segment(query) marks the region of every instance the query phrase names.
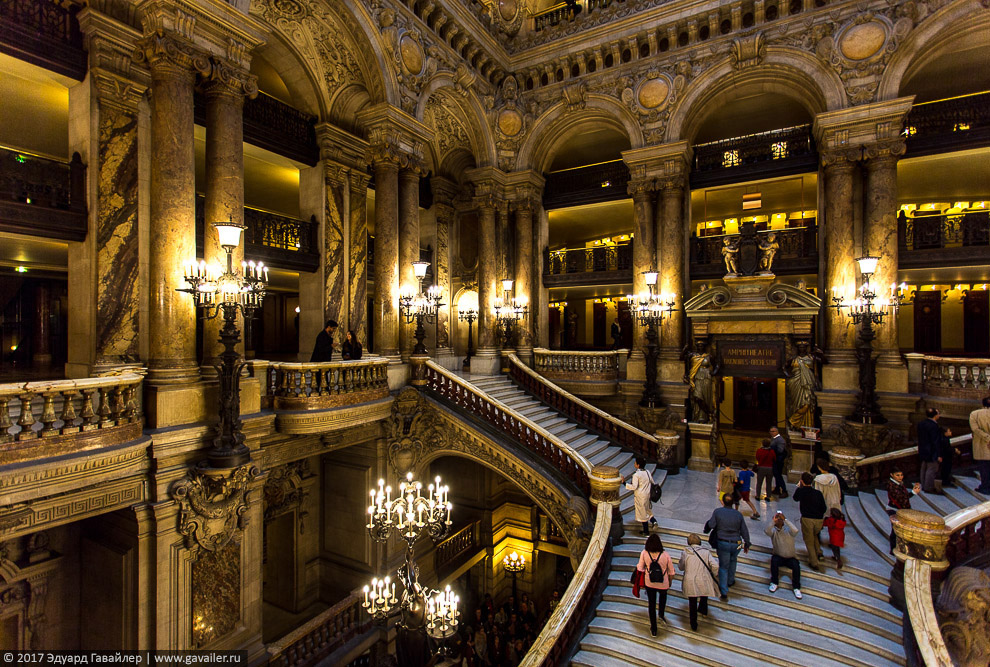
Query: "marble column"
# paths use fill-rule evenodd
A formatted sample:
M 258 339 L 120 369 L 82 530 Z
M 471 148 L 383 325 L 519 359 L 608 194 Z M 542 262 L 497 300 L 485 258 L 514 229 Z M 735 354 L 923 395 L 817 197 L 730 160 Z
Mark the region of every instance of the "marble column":
M 883 141 L 867 146 L 864 151 L 867 173 L 867 184 L 865 192 L 864 240 L 863 251 L 880 257 L 871 281 L 874 291 L 881 296 L 888 296 L 890 285 L 897 282 L 898 259 L 897 206 L 897 161 L 905 152 L 905 143 L 903 137 Z M 900 363 L 897 323 L 897 317 L 887 317 L 877 329 L 875 347 L 888 361 Z
M 368 260 L 367 236 L 368 232 L 367 209 L 367 189 L 369 178 L 363 171 L 351 170 L 350 175 L 349 211 L 350 215 L 350 241 L 349 246 L 350 278 L 349 295 L 350 299 L 349 328 L 355 331 L 358 340 L 365 344 L 367 340 L 367 296 Z
M 256 77 L 236 66 L 215 57 L 211 60 L 212 71 L 202 86 L 206 101 L 206 140 L 205 155 L 206 189 L 204 207 L 205 227 L 203 233 L 204 262 L 226 268 L 226 252 L 220 244 L 217 231 L 212 227 L 213 223 L 230 221 L 236 224 L 244 224 L 243 127 L 243 113 L 244 95 L 257 95 Z M 222 318 L 204 321 L 203 342 L 203 369 L 215 374 L 213 367 L 224 349 L 219 340 Z M 247 236 L 242 234 L 241 242 L 232 253 L 234 266 L 238 267 L 244 259 Z M 238 351 L 243 354 L 246 333 L 242 316 L 238 315 L 238 328 L 244 332 Z
M 683 335 L 684 323 L 683 308 L 684 300 L 690 296 L 684 294 L 686 264 L 685 260 L 686 224 L 684 218 L 684 178 L 679 176 L 667 179 L 659 183 L 660 189 L 656 232 L 659 279 L 658 286 L 659 292 L 671 295 L 675 300 L 675 308 L 669 317 L 665 318 L 661 328 L 661 346 L 660 355 L 663 362 L 678 362 L 684 344 Z
M 860 152 L 858 148 L 844 151 L 826 151 L 821 154 L 825 176 L 825 220 L 819 229 L 824 235 L 824 241 L 825 303 L 830 306 L 833 288 L 853 294 L 856 286 L 857 278 L 854 253 L 853 174 Z M 825 342 L 830 362 L 838 362 L 844 355 L 851 363 L 855 340 L 855 329 L 846 313 L 839 313 L 833 308 L 825 308 Z
M 97 160 L 90 162 L 90 168 L 96 170 L 95 209 L 90 228 L 96 230 L 91 251 L 96 261 L 95 309 L 94 320 L 95 367 L 101 369 L 139 362 L 139 312 L 138 139 L 138 106 L 146 87 L 105 69 L 95 68 L 90 70 L 98 117 L 96 142 Z M 73 275 L 69 284 L 70 295 L 78 287 Z
M 436 227 L 434 258 L 434 267 L 436 283 L 440 289 L 443 303 L 438 312 L 436 327 L 436 355 L 452 354 L 452 342 L 450 336 L 452 324 L 450 320 L 453 307 L 451 285 L 450 248 L 450 233 L 455 220 L 455 212 L 453 201 L 459 190 L 455 182 L 440 178 L 433 178 L 431 184 L 434 196 L 435 223 Z
M 375 324 L 375 352 L 398 362 L 399 357 L 398 299 L 399 295 L 399 251 L 398 162 L 389 152 L 383 152 L 376 157 L 374 164 L 376 190 L 375 195 L 375 299 L 374 310 L 378 320 Z
M 323 230 L 324 316 L 325 320 L 333 319 L 340 324 L 345 320 L 343 316 L 348 307 L 346 300 L 344 227 L 345 223 L 345 195 L 349 189 L 348 169 L 342 165 L 325 159 L 324 164 L 325 192 L 325 212 Z M 343 330 L 336 337 L 338 347 L 343 337 Z
M 48 286 L 44 281 L 36 285 L 34 292 L 34 325 L 32 335 L 32 365 L 41 368 L 45 368 L 51 365 L 52 359 L 50 344 L 50 303 Z
M 419 185 L 420 179 L 420 170 L 414 166 L 401 169 L 398 175 L 399 193 L 399 232 L 398 261 L 400 293 L 417 293 L 419 289 L 419 282 L 415 275 L 412 263 L 420 259 Z M 407 361 L 415 343 L 413 339 L 414 324 L 406 322 L 400 312 L 400 331 L 399 346 L 403 361 Z
M 534 275 L 533 301 L 530 307 L 535 347 L 550 348 L 549 331 L 549 291 L 543 283 L 543 276 L 548 267 L 544 266 L 547 260 L 546 251 L 549 245 L 549 221 L 547 213 L 542 206 L 540 198 L 536 198 L 534 212 L 534 246 L 535 260 L 533 269 Z
M 210 70 L 208 58 L 179 36 L 168 31 L 160 31 L 145 37 L 137 54 L 138 60 L 147 64 L 151 73 L 151 142 L 155 156 L 151 163 L 150 185 L 149 312 L 150 342 L 147 383 L 151 385 L 185 383 L 196 380 L 199 375 L 196 359 L 196 315 L 191 296 L 175 290 L 184 287 L 184 265 L 196 257 L 193 91 L 197 71 L 206 75 Z
M 480 197 L 477 205 L 479 217 L 478 272 L 479 316 L 478 325 L 478 354 L 494 355 L 497 340 L 496 323 L 493 310 L 495 301 L 498 295 L 499 279 L 496 273 L 497 267 L 497 251 L 495 247 L 496 231 L 496 210 L 494 196 Z
M 644 272 L 654 270 L 655 244 L 653 210 L 653 182 L 644 179 L 630 182 L 628 188 L 629 194 L 633 197 L 634 208 L 633 271 L 633 293 L 639 295 L 648 292 L 645 280 Z M 640 359 L 644 357 L 643 349 L 646 343 L 645 329 L 633 319 L 633 348 L 631 356 Z
M 533 309 L 539 300 L 534 298 L 533 281 L 535 260 L 533 244 L 533 202 L 528 196 L 516 202 L 515 227 L 515 275 L 514 296 L 525 299 L 529 311 L 526 318 L 520 322 L 517 328 L 518 336 L 516 343 L 521 358 L 528 359 L 532 352 L 533 342 L 533 322 L 538 313 Z

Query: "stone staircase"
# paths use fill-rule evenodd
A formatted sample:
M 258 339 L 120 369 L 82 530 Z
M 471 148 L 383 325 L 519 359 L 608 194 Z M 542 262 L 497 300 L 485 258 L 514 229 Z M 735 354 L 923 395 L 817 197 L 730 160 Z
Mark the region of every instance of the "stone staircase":
M 887 501 L 887 493 L 882 488 L 868 492 L 864 491 L 857 496 L 848 496 L 845 502 L 845 510 L 848 520 L 862 540 L 882 559 L 893 566 L 895 559 L 889 553 L 889 538 L 891 530 L 891 521 L 886 511 Z M 980 480 L 968 475 L 958 474 L 954 476 L 956 487 L 945 488 L 945 496 L 922 493 L 912 498 L 911 508 L 943 516 L 950 514 L 964 508 L 986 501 L 990 498 L 975 492 Z
M 607 465 L 617 467 L 626 479 L 633 474 L 635 455 L 629 450 L 612 444 L 607 440 L 583 428 L 516 386 L 505 376 L 486 376 L 482 377 L 463 375 L 461 376 L 491 397 L 503 403 L 562 440 L 577 451 L 594 465 Z M 633 516 L 633 494 L 623 486 L 620 492 L 621 507 L 623 512 Z M 648 464 L 647 468 L 656 483 L 663 484 L 666 472 L 655 468 L 654 464 Z

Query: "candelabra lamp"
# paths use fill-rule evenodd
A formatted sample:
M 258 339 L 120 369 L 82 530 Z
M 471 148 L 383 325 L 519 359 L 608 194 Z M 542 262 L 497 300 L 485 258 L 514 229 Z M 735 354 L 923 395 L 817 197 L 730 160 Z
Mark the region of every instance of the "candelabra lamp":
M 363 606 L 377 624 L 385 624 L 390 616 L 398 612 L 400 626 L 407 631 L 424 633 L 430 639 L 432 652 L 442 654 L 448 649 L 444 642 L 457 631 L 459 598 L 447 587 L 442 591 L 429 589 L 419 583 L 419 568 L 414 559 L 414 545 L 425 533 L 435 542 L 445 536 L 451 524 L 450 517 L 452 506 L 448 499 L 449 487 L 442 485 L 440 477 L 427 486 L 428 495 L 423 495 L 422 483 L 414 480 L 411 471 L 399 487 L 398 494 L 392 498 L 392 488 L 379 479 L 378 489 L 372 489 L 367 528 L 372 540 L 385 543 L 393 533 L 406 542 L 405 562 L 397 571 L 397 579 L 403 586 L 401 596 L 397 595 L 395 583 L 390 577 L 372 579 L 371 586 L 365 586 Z
M 528 306 L 524 298 L 512 296 L 514 280 L 509 279 L 502 280 L 503 296 L 496 299 L 494 309 L 497 328 L 503 331 L 502 335 L 504 348 L 510 348 L 512 343 L 512 331 L 514 324 L 526 317 L 528 313 Z
M 433 285 L 424 291 L 423 282 L 430 263 L 423 261 L 411 262 L 419 285 L 417 294 L 406 293 L 400 296 L 400 311 L 404 316 L 407 323 L 417 322 L 414 336 L 416 343 L 413 350 L 413 354 L 420 355 L 427 355 L 428 351 L 424 343 L 426 334 L 424 324 L 435 322 L 439 309 L 443 305 L 441 291 L 439 286 Z
M 513 600 L 518 604 L 517 589 L 517 575 L 525 569 L 525 557 L 513 551 L 503 558 L 503 568 L 512 575 L 512 592 Z
M 474 354 L 473 331 L 473 324 L 478 318 L 478 309 L 479 305 L 476 291 L 465 291 L 458 301 L 458 317 L 460 321 L 468 322 L 468 332 L 467 355 L 462 365 L 462 369 L 466 371 L 470 370 L 470 359 Z
M 633 318 L 641 326 L 646 327 L 645 359 L 646 363 L 645 373 L 646 379 L 643 393 L 639 405 L 645 407 L 653 408 L 661 406 L 657 380 L 657 368 L 660 326 L 664 318 L 671 315 L 676 302 L 674 295 L 662 294 L 656 291 L 658 272 L 654 271 L 644 272 L 648 292 L 638 295 L 629 295 L 627 298 Z
M 873 342 L 876 336 L 875 327 L 881 325 L 888 314 L 896 314 L 901 298 L 897 284 L 891 284 L 889 297 L 880 296 L 875 292 L 870 280 L 880 258 L 868 255 L 856 259 L 863 278 L 858 297 L 849 299 L 839 287 L 833 287 L 832 303 L 830 307 L 835 308 L 838 313 L 845 313 L 859 329 L 856 347 L 856 356 L 859 368 L 859 392 L 854 413 L 847 418 L 851 421 L 866 424 L 884 424 L 887 420 L 883 415 L 878 404 L 876 392 L 876 365 L 877 359 L 873 354 Z
M 199 315 L 203 319 L 224 318 L 218 340 L 225 346 L 215 367 L 218 374 L 220 394 L 218 434 L 208 455 L 212 468 L 234 468 L 250 461 L 250 452 L 245 444 L 240 417 L 239 384 L 241 371 L 245 363 L 235 349 L 240 340 L 240 332 L 237 326 L 237 313 L 243 314 L 246 328 L 265 295 L 269 271 L 262 263 L 242 262 L 238 270 L 234 267 L 232 252 L 239 244 L 244 225 L 228 222 L 220 222 L 212 225 L 217 231 L 220 243 L 226 254 L 226 269 L 210 266 L 201 261 L 186 265 L 184 278 L 189 287 L 176 290 L 192 295 Z

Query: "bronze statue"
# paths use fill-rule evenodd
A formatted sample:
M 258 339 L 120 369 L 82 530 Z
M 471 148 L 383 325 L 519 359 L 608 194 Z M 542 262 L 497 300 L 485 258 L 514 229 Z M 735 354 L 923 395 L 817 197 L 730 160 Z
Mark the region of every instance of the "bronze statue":
M 772 275 L 772 267 L 775 256 L 779 248 L 779 244 L 776 240 L 776 232 L 770 232 L 762 238 L 759 245 L 761 252 L 761 256 L 759 262 L 759 268 L 762 273 Z
M 723 240 L 723 246 L 721 250 L 726 270 L 726 277 L 734 277 L 738 275 L 738 259 L 739 247 L 738 238 L 727 236 Z
M 682 358 L 686 360 L 686 371 L 683 380 L 689 387 L 689 401 L 691 408 L 691 421 L 695 423 L 714 423 L 715 411 L 714 377 L 718 371 L 718 364 L 713 361 L 704 341 L 698 340 L 692 352 L 689 345 L 685 347 L 682 353 Z
M 785 382 L 785 404 L 788 424 L 795 429 L 814 426 L 814 414 L 817 401 L 816 392 L 822 388 L 817 373 L 817 363 L 826 361 L 822 351 L 816 347 L 812 349 L 807 341 L 796 342 L 797 352 L 787 363 L 784 368 Z

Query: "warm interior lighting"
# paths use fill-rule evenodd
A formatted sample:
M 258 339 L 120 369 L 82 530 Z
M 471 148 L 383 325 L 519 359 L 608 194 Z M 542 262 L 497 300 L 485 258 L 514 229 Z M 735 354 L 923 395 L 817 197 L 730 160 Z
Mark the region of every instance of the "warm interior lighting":
M 648 271 L 644 273 L 646 285 L 650 286 L 654 286 L 657 284 L 658 276 L 658 272 L 652 271 Z
M 19 273 L 25 273 L 28 271 L 27 267 L 23 266 L 17 266 L 15 270 Z
M 866 255 L 857 259 L 861 273 L 865 275 L 872 275 L 875 271 L 880 257 Z
M 508 292 L 512 291 L 514 282 L 512 279 L 505 279 L 501 281 L 504 292 Z
M 296 306 L 295 309 L 294 309 L 297 314 L 301 312 L 301 310 L 299 306 Z
M 417 279 L 422 279 L 426 276 L 427 270 L 430 265 L 430 262 L 420 261 L 413 261 L 412 264 L 414 270 L 414 274 Z
M 242 231 L 246 226 L 240 225 L 230 222 L 222 222 L 212 225 L 217 229 L 220 245 L 224 247 L 236 248 L 239 244 Z
M 757 192 L 757 193 L 744 194 L 742 206 L 743 210 L 751 210 L 758 209 L 762 207 L 761 193 Z
M 479 302 L 478 293 L 475 291 L 469 290 L 462 293 L 458 300 L 457 307 L 459 312 L 463 312 L 472 311 L 477 312 L 479 307 Z

